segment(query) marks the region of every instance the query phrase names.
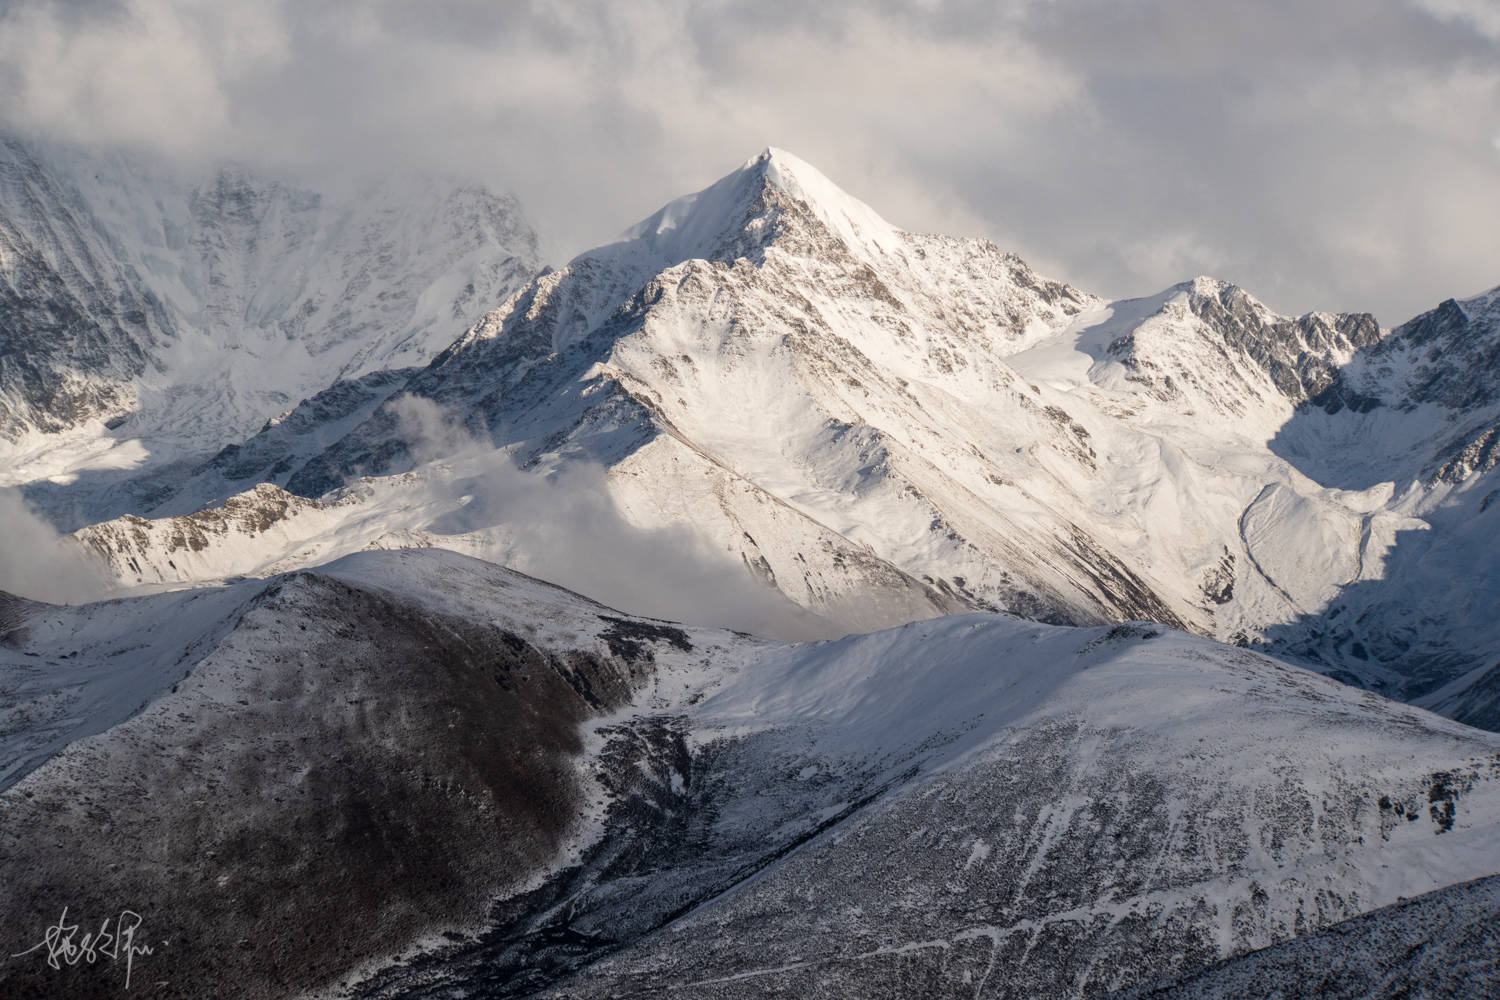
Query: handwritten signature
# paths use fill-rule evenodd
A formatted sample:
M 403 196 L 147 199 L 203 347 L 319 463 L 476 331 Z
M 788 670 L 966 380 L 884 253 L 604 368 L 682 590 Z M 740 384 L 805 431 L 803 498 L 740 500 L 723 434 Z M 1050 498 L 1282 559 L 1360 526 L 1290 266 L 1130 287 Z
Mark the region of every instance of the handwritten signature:
M 58 922 L 47 928 L 43 940 L 31 948 L 11 956 L 18 958 L 43 949 L 47 964 L 53 969 L 61 969 L 63 965 L 75 966 L 82 962 L 92 964 L 103 956 L 113 962 L 125 959 L 125 989 L 129 989 L 134 957 L 153 954 L 153 948 L 144 944 L 137 945 L 134 939 L 142 921 L 141 915 L 129 910 L 122 910 L 117 918 L 105 918 L 97 932 L 85 932 L 79 937 L 80 925 L 67 923 L 67 907 L 64 907 Z M 113 920 L 114 930 L 109 928 Z

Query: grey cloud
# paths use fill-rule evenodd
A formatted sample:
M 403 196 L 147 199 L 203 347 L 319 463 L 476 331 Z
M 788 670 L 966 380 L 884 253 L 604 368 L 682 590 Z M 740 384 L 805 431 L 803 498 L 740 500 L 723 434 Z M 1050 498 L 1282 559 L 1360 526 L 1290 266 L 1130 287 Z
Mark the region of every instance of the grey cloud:
M 1500 8 L 1490 0 L 1416 0 L 1417 4 L 1435 17 L 1464 24 L 1477 30 L 1491 39 L 1500 41 Z
M 708 183 L 768 143 L 794 150 L 901 226 L 988 236 L 1029 256 L 1038 267 L 1105 295 L 1145 294 L 1200 272 L 1234 279 L 1282 310 L 1370 308 L 1389 324 L 1448 297 L 1500 284 L 1500 57 L 1500 29 L 1483 0 L 1335 0 L 1205 5 L 1198 0 L 939 0 L 873 3 L 728 0 L 490 4 L 481 2 L 204 5 L 178 0 L 123 0 L 96 4 L 11 4 L 0 18 L 0 113 L 12 126 L 74 139 L 142 144 L 185 157 L 232 157 L 286 170 L 323 172 L 415 167 L 464 174 L 517 191 L 557 260 L 609 238 L 668 199 Z

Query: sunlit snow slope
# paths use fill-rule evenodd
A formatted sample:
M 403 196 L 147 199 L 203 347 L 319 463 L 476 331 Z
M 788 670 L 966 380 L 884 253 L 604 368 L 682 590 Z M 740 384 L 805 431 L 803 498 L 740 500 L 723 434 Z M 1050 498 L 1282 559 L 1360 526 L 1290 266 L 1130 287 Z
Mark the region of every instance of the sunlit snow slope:
M 105 524 L 84 531 L 126 583 L 191 582 L 307 564 L 370 545 L 433 544 L 509 559 L 517 532 L 504 503 L 476 503 L 474 449 L 541 475 L 602 467 L 610 503 L 630 525 L 690 533 L 696 545 L 838 628 L 866 629 L 968 608 L 1005 610 L 1034 620 L 1086 624 L 1145 618 L 1297 657 L 1339 677 L 1488 726 L 1500 725 L 1500 617 L 1494 467 L 1500 459 L 1500 296 L 1451 302 L 1390 332 L 1363 314 L 1280 317 L 1237 286 L 1202 277 L 1146 298 L 1108 303 L 1038 275 L 988 242 L 903 233 L 792 155 L 770 149 L 709 188 L 665 207 L 615 242 L 534 280 L 417 373 L 325 395 L 170 485 L 147 515 L 187 514 L 267 482 L 309 499 L 342 488 L 335 512 L 289 526 L 279 515 L 194 545 L 186 561 L 175 522 Z

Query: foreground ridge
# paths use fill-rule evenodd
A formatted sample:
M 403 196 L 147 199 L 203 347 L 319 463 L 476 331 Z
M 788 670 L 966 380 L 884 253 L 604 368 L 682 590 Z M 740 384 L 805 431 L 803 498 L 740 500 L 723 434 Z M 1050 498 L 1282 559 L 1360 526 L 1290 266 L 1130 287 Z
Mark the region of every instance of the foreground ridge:
M 1074 630 L 973 613 L 827 643 L 785 644 L 623 615 L 517 573 L 440 550 L 360 553 L 320 569 L 208 591 L 69 608 L 27 604 L 11 611 L 3 657 L 18 663 L 81 647 L 86 663 L 134 645 L 132 629 L 156 627 L 188 651 L 172 675 L 157 657 L 115 657 L 124 678 L 140 678 L 146 706 L 86 739 L 48 746 L 0 797 L 12 836 L 0 843 L 0 864 L 12 877 L 5 925 L 29 936 L 36 913 L 89 913 L 124 897 L 173 945 L 152 955 L 152 975 L 186 997 L 234 980 L 240 995 L 440 996 L 456 986 L 494 996 L 585 996 L 729 987 L 744 995 L 827 990 L 864 995 L 1090 995 L 1178 976 L 1446 885 L 1494 874 L 1500 739 L 1247 652 L 1146 624 Z M 118 985 L 83 967 L 63 973 L 13 960 L 0 968 L 6 989 L 101 995 Z M 23 698 L 89 716 L 99 675 L 87 672 L 34 679 Z M 110 867 L 121 843 L 137 845 L 139 864 Z M 109 816 L 109 837 L 94 837 L 91 814 Z

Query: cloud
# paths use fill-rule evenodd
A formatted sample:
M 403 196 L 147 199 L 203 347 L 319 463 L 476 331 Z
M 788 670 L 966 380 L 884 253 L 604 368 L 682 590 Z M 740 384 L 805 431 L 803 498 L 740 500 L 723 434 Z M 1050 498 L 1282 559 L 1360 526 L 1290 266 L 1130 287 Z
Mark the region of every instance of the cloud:
M 1418 7 L 1439 18 L 1467 25 L 1494 40 L 1500 40 L 1500 7 L 1491 0 L 1416 0 Z
M 200 153 L 233 143 L 235 110 L 228 89 L 246 76 L 275 70 L 279 65 L 279 23 L 234 4 L 217 10 L 166 0 L 138 0 L 125 6 L 101 5 L 95 9 L 22 3 L 11 8 L 0 25 L 0 83 L 4 84 L 3 108 L 7 119 L 24 128 L 42 128 L 68 141 L 153 146 L 171 153 Z
M 1489 138 L 1500 132 L 1500 45 L 1493 5 L 1477 0 L 1275 0 L 1204 8 L 1198 0 L 824 3 L 758 0 L 531 3 L 443 2 L 201 4 L 187 0 L 125 0 L 108 4 L 14 3 L 0 22 L 0 113 L 12 126 L 75 140 L 125 142 L 198 158 L 226 157 L 311 172 L 416 167 L 462 173 L 516 190 L 556 260 L 608 239 L 668 199 L 705 185 L 768 143 L 795 151 L 902 227 L 988 236 L 1027 255 L 1038 267 L 1105 295 L 1148 294 L 1195 273 L 1212 272 L 1245 285 L 1279 309 L 1373 308 L 1386 323 L 1500 281 L 1500 232 L 1490 223 L 1500 199 L 1500 175 Z
M 578 461 L 551 475 L 522 471 L 502 452 L 471 438 L 458 422 L 429 399 L 407 395 L 392 402 L 403 437 L 410 443 L 416 463 L 424 467 L 424 487 L 448 512 L 424 529 L 433 534 L 481 539 L 477 555 L 578 592 L 620 611 L 702 625 L 728 627 L 781 639 L 802 640 L 840 636 L 844 631 L 800 609 L 777 591 L 756 581 L 745 567 L 684 527 L 642 528 L 630 522 L 611 499 L 604 467 Z
M 71 604 L 101 599 L 113 586 L 103 567 L 90 559 L 80 544 L 70 536 L 61 535 L 29 508 L 15 489 L 0 489 L 0 523 L 5 525 L 5 540 L 0 546 L 0 591 L 44 602 Z

